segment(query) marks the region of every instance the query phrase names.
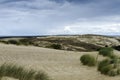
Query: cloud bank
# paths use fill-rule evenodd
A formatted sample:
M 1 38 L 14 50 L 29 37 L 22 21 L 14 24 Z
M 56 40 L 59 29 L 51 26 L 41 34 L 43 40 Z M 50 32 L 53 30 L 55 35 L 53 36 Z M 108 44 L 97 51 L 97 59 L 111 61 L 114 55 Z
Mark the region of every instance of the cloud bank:
M 48 35 L 67 34 L 98 34 L 119 35 L 120 33 L 120 4 L 120 0 L 0 0 L 0 34 L 1 36 L 16 35 Z

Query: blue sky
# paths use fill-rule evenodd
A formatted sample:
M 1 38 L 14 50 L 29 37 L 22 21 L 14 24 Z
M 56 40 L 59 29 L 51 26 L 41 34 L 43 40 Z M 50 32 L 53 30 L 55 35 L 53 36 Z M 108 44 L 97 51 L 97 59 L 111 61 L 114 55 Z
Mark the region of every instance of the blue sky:
M 0 0 L 0 36 L 23 35 L 48 35 L 67 34 L 98 34 L 119 35 L 120 33 L 120 0 Z

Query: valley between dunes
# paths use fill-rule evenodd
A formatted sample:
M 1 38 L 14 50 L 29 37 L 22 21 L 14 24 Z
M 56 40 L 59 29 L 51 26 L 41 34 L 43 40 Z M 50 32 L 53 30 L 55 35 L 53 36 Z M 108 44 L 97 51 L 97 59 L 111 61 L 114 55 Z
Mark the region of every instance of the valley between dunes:
M 55 80 L 120 80 L 120 76 L 112 77 L 106 76 L 99 73 L 101 72 L 98 72 L 96 67 L 91 67 L 83 66 L 79 59 L 80 59 L 80 55 L 81 56 L 84 54 L 91 54 L 95 56 L 96 56 L 98 52 L 83 52 L 67 51 L 51 49 L 37 47 L 29 46 L 20 46 L 10 45 L 0 44 L 0 64 L 3 64 L 4 62 L 8 63 L 12 63 L 16 64 L 21 65 L 27 68 L 31 68 L 37 70 L 42 70 L 46 72 L 49 76 Z M 99 55 L 99 60 L 100 60 L 104 57 L 100 56 Z M 117 54 L 119 54 L 120 52 L 116 51 L 114 52 Z M 9 78 L 7 79 L 4 80 L 14 80 Z

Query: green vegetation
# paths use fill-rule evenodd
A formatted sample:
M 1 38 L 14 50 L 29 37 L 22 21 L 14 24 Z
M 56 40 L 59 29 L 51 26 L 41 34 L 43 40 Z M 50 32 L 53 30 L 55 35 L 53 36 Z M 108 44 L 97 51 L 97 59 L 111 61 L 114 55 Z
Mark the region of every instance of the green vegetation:
M 15 40 L 0 40 L 1 43 L 8 44 L 20 45 L 19 41 Z
M 113 52 L 113 48 L 109 47 L 105 47 L 101 49 L 100 48 L 99 54 L 105 56 L 109 57 L 109 59 L 106 59 L 100 62 L 98 66 L 98 71 L 99 71 L 103 74 L 111 76 L 115 76 L 120 74 L 119 67 L 120 61 L 119 57 L 114 54 Z
M 48 76 L 48 75 L 43 72 L 38 71 L 40 72 L 38 72 L 34 70 L 30 69 L 32 70 L 27 70 L 23 67 L 12 64 L 4 64 L 0 66 L 0 80 L 1 80 L 1 78 L 6 76 L 9 77 L 15 78 L 21 80 L 50 80 Z
M 1 43 L 8 44 L 8 41 L 0 40 Z
M 108 58 L 115 59 L 119 58 L 120 57 L 114 54 L 113 54 Z
M 101 55 L 111 57 L 109 56 L 113 55 L 113 48 L 109 47 L 103 47 L 105 48 L 101 48 L 99 51 L 100 56 Z
M 62 45 L 60 44 L 52 44 L 50 47 L 54 49 L 62 49 Z
M 101 71 L 104 65 L 105 66 L 106 66 L 110 64 L 110 59 L 106 59 L 104 60 L 100 62 L 99 61 L 98 70 Z
M 108 74 L 109 76 L 113 76 L 120 75 L 116 72 L 119 70 L 115 69 L 113 69 L 109 71 Z
M 27 45 L 25 46 L 30 45 L 34 45 L 34 44 L 31 40 L 27 39 L 20 39 L 19 42 L 21 45 Z
M 13 40 L 12 39 L 10 40 L 0 40 L 1 43 L 8 44 L 21 45 L 27 45 L 25 46 L 29 45 L 33 45 L 36 46 L 33 42 L 32 40 L 26 39 Z
M 105 56 L 106 57 L 107 55 L 107 59 L 105 59 L 99 62 L 97 60 L 98 56 L 97 54 L 96 61 L 94 57 L 88 54 L 83 55 L 80 59 L 80 61 L 84 64 L 82 65 L 94 66 L 97 62 L 98 64 L 97 69 L 99 69 L 97 70 L 101 72 L 101 74 L 112 76 L 120 75 L 120 58 L 113 53 L 113 49 L 109 47 L 105 47 L 105 48 L 100 49 L 99 54 Z
M 19 45 L 20 43 L 16 40 L 8 40 L 7 42 L 8 44 L 12 44 Z
M 100 62 L 98 66 L 98 71 L 99 71 L 103 74 L 107 75 L 112 76 L 120 75 L 120 73 L 119 67 L 120 61 L 119 63 L 120 59 L 116 58 L 117 59 L 106 59 Z
M 105 56 L 109 57 L 109 59 L 106 59 L 100 62 L 98 66 L 98 71 L 99 71 L 103 74 L 111 76 L 115 76 L 120 74 L 120 69 L 119 71 L 120 64 L 119 66 L 120 62 L 120 58 L 113 53 L 113 48 L 109 47 L 105 47 L 105 48 L 100 49 L 99 54 Z
M 84 64 L 82 65 L 94 66 L 96 65 L 96 61 L 94 57 L 88 54 L 83 55 L 80 59 L 80 61 Z
M 61 49 L 65 50 L 74 51 L 89 51 L 87 52 L 92 51 L 96 51 L 101 48 L 101 46 L 90 43 L 84 42 L 77 39 L 78 38 L 71 37 L 65 38 L 67 37 L 40 37 L 42 38 L 38 37 L 30 37 L 32 38 L 25 37 L 21 38 L 23 37 L 19 38 L 5 38 L 4 40 L 4 38 L 0 40 L 1 43 L 9 44 L 7 43 L 17 45 L 23 45 L 27 46 L 32 45 L 30 46 L 44 47 L 56 49 L 60 49 L 61 51 Z M 15 40 L 13 41 L 8 41 L 10 40 Z
M 41 71 L 42 72 L 39 71 L 35 76 L 35 80 L 50 80 L 48 76 L 48 75 Z

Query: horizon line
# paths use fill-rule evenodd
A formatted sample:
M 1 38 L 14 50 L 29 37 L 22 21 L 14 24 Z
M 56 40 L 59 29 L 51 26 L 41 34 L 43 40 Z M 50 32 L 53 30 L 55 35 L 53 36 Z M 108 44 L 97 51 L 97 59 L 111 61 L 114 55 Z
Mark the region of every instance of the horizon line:
M 22 37 L 41 37 L 54 36 L 73 36 L 86 35 L 93 35 L 96 36 L 94 35 L 99 36 L 119 36 L 120 38 L 120 35 L 119 34 L 115 35 L 117 34 L 110 35 L 112 34 L 109 35 L 107 34 L 57 34 L 55 35 L 4 35 L 6 36 L 1 35 L 0 38 L 6 38 L 19 37 L 17 38 Z

